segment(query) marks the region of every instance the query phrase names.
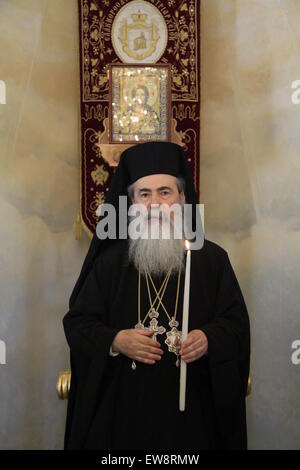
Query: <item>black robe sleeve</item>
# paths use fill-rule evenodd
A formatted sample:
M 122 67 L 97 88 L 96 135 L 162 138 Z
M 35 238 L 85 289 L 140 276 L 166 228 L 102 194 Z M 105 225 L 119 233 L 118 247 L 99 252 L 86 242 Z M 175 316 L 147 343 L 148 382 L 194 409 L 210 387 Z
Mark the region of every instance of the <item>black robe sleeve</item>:
M 245 406 L 245 397 L 248 383 L 250 356 L 250 330 L 248 313 L 239 285 L 226 252 L 222 250 L 222 253 L 217 262 L 217 288 L 215 308 L 215 314 L 212 321 L 201 328 L 208 338 L 208 355 L 217 420 L 220 432 L 222 447 L 229 449 L 242 449 L 247 447 L 246 415 Z
M 71 377 L 71 386 L 69 395 L 65 439 L 65 449 L 78 449 L 84 447 L 84 440 L 91 423 L 100 390 L 101 380 L 110 359 L 115 359 L 109 357 L 109 350 L 115 336 L 119 330 L 111 327 L 109 323 L 108 310 L 105 295 L 107 288 L 100 284 L 101 260 L 98 256 L 94 264 L 69 312 L 63 317 L 63 324 L 67 341 L 70 347 Z

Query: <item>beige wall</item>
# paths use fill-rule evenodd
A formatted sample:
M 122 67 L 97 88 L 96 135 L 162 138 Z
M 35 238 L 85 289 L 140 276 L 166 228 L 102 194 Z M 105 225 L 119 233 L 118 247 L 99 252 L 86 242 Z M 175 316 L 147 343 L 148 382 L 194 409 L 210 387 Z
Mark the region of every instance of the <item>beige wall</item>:
M 291 364 L 291 341 L 300 338 L 298 290 L 300 277 L 299 194 L 299 107 L 291 104 L 291 82 L 300 78 L 300 4 L 298 0 L 202 0 L 202 123 L 201 146 L 201 202 L 205 203 L 207 237 L 221 244 L 229 253 L 247 302 L 252 322 L 253 351 L 252 362 L 253 393 L 248 402 L 249 441 L 251 447 L 262 448 L 300 447 L 299 367 Z M 79 242 L 74 241 L 73 226 L 78 205 L 78 125 L 77 0 L 0 0 L 0 79 L 7 83 L 7 105 L 0 105 L 0 283 L 0 339 L 6 342 L 8 364 L 0 366 L 0 448 L 62 448 L 66 403 L 57 401 L 55 386 L 58 371 L 68 365 L 68 352 L 60 320 L 67 310 L 68 299 L 89 243 L 86 236 Z
M 6 342 L 6 365 L 0 366 L 0 448 L 62 448 L 66 403 L 58 401 L 55 388 L 58 371 L 68 366 L 68 352 L 64 337 L 61 320 L 67 309 L 68 297 L 79 271 L 88 243 L 86 237 L 81 243 L 74 241 L 73 224 L 78 206 L 78 167 L 79 159 L 78 132 L 79 80 L 78 73 L 77 2 L 73 0 L 0 0 L 0 78 L 6 82 L 7 94 L 6 105 L 0 105 L 0 278 L 1 286 L 0 309 L 0 339 Z
M 300 338 L 299 292 L 300 280 L 300 157 L 300 107 L 291 103 L 291 82 L 300 78 L 300 0 L 202 0 L 202 117 L 201 152 L 201 198 L 205 206 L 207 236 L 219 243 L 228 251 L 246 299 L 252 324 L 252 368 L 253 392 L 248 401 L 249 446 L 257 448 L 300 448 L 300 367 L 291 363 L 291 343 Z

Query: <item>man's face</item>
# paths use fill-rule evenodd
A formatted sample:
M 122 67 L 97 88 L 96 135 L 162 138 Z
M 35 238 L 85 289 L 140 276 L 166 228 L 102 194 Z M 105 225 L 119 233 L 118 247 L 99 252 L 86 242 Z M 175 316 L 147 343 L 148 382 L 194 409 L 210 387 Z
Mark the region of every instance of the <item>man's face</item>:
M 136 91 L 135 96 L 135 102 L 136 102 L 141 105 L 145 105 L 146 103 L 146 97 L 145 92 L 142 88 L 138 88 Z
M 185 250 L 183 240 L 184 240 L 183 221 L 183 206 L 185 202 L 185 197 L 183 192 L 179 193 L 176 179 L 174 176 L 165 174 L 156 174 L 141 178 L 135 182 L 132 208 L 137 204 L 138 211 L 138 215 L 132 214 L 129 221 L 134 223 L 128 227 L 133 231 L 129 233 L 130 242 L 129 249 L 129 257 L 133 262 L 137 270 L 146 271 L 158 275 L 167 273 L 171 266 L 176 272 L 182 269 Z M 138 217 L 138 223 L 137 228 L 134 221 Z
M 151 205 L 157 205 L 166 204 L 170 206 L 173 204 L 178 204 L 183 205 L 185 202 L 185 197 L 183 192 L 179 193 L 175 176 L 164 174 L 156 174 L 143 177 L 136 181 L 134 191 L 134 203 L 138 204 L 142 204 L 146 206 L 149 211 Z

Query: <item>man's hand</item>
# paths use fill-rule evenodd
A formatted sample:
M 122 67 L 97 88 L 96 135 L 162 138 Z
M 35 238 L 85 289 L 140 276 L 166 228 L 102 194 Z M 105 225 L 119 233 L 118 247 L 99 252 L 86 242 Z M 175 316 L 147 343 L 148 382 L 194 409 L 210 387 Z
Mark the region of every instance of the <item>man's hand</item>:
M 152 339 L 153 331 L 146 329 L 129 329 L 125 330 L 122 330 L 116 335 L 112 344 L 112 350 L 123 354 L 131 359 L 148 364 L 155 364 L 159 360 L 160 360 L 163 353 L 159 342 Z
M 182 347 L 180 352 L 181 356 L 181 359 L 188 363 L 194 362 L 206 354 L 208 349 L 208 341 L 206 336 L 204 332 L 200 330 L 193 330 L 188 333 L 186 340 L 182 342 Z

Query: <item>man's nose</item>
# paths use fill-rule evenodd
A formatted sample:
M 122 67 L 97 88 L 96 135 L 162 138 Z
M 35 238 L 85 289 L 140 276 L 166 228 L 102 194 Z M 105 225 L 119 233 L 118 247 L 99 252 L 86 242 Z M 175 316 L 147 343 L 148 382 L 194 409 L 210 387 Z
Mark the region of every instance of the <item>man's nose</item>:
M 152 212 L 159 211 L 160 205 L 161 204 L 155 203 L 151 203 L 149 206 L 149 210 L 150 210 L 154 211 Z
M 151 205 L 155 205 L 159 206 L 160 202 L 161 204 L 160 195 L 156 193 L 152 193 L 151 196 Z

